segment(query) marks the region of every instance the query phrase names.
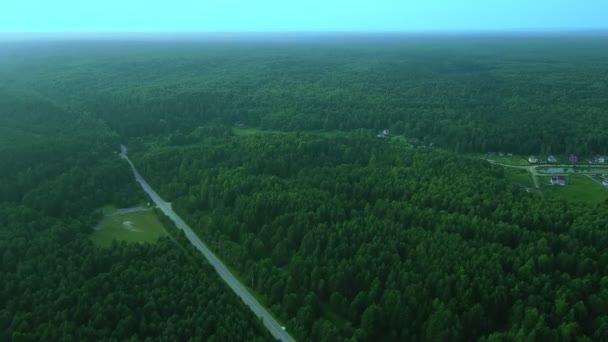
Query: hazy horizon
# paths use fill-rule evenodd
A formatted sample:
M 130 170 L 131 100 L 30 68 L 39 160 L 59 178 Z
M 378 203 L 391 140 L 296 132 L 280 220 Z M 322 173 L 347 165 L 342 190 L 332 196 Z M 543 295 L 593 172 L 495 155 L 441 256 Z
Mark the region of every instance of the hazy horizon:
M 464 30 L 460 31 L 448 30 L 441 31 L 437 30 L 419 31 L 98 31 L 34 32 L 0 32 L 0 41 L 73 40 L 202 40 L 207 40 L 256 39 L 290 39 L 324 37 L 372 38 L 377 37 L 460 37 L 495 36 L 546 36 L 550 37 L 561 36 L 608 36 L 608 29 L 588 30 L 538 30 Z

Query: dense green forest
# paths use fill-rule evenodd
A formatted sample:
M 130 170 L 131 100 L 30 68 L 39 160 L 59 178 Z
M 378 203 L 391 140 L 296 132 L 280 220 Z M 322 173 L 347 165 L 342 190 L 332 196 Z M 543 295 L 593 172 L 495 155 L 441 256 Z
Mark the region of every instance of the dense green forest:
M 69 106 L 97 114 L 123 136 L 145 136 L 171 133 L 177 130 L 187 134 L 200 125 L 216 120 L 229 124 L 239 122 L 264 128 L 295 131 L 318 130 L 389 129 L 393 132 L 431 142 L 458 152 L 568 153 L 583 154 L 608 153 L 607 116 L 608 45 L 604 36 L 540 37 L 491 37 L 430 37 L 346 39 L 340 38 L 302 42 L 247 41 L 243 42 L 106 42 L 39 44 L 6 44 L 5 53 L 11 62 L 0 68 L 0 81 L 33 90 Z
M 293 41 L 251 41 L 6 43 L 0 59 L 0 248 L 2 255 L 0 306 L 0 339 L 180 339 L 253 340 L 270 338 L 259 323 L 177 231 L 153 245 L 116 244 L 107 250 L 94 247 L 87 237 L 101 216 L 99 208 L 110 203 L 125 208 L 145 199 L 126 164 L 113 153 L 122 141 L 142 174 L 228 266 L 251 288 L 299 341 L 433 341 L 608 340 L 608 202 L 589 203 L 529 193 L 512 183 L 502 167 L 457 152 L 483 152 L 608 154 L 608 97 L 608 41 L 604 36 L 538 37 L 387 37 Z M 375 133 L 386 128 L 400 139 L 378 139 Z M 426 146 L 412 147 L 401 138 L 418 138 Z
M 0 341 L 10 341 L 130 339 L 146 339 L 183 340 L 189 338 L 221 341 L 232 340 L 267 340 L 271 338 L 245 307 L 220 280 L 214 271 L 175 229 L 175 240 L 164 239 L 154 245 L 136 245 L 116 244 L 106 249 L 96 248 L 88 237 L 100 218 L 99 207 L 110 203 L 119 206 L 133 205 L 142 200 L 144 194 L 136 185 L 128 165 L 114 154 L 119 142 L 118 137 L 98 118 L 66 111 L 41 98 L 18 92 L 0 90 L 2 140 L 0 160 Z
M 607 202 L 592 208 L 582 203 L 551 200 L 521 190 L 504 179 L 504 170 L 480 160 L 471 160 L 443 152 L 408 148 L 369 137 L 364 131 L 346 134 L 300 133 L 296 134 L 270 133 L 241 137 L 220 137 L 184 146 L 169 144 L 144 149 L 135 160 L 149 179 L 199 231 L 228 263 L 234 266 L 247 282 L 266 297 L 272 308 L 286 320 L 296 335 L 307 340 L 473 340 L 485 338 L 493 340 L 570 340 L 576 336 L 599 340 L 608 338 L 608 257 Z

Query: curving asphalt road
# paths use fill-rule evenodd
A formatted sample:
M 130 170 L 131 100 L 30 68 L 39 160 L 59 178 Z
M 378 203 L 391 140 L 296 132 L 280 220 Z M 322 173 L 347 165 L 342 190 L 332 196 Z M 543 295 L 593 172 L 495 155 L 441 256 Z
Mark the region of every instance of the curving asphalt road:
M 173 221 L 178 228 L 183 230 L 189 241 L 205 256 L 208 261 L 215 269 L 220 276 L 254 313 L 257 317 L 262 319 L 263 324 L 276 339 L 282 341 L 295 341 L 281 326 L 273 317 L 251 294 L 227 268 L 215 254 L 210 251 L 208 247 L 204 244 L 192 230 L 171 208 L 171 204 L 163 200 L 150 186 L 144 179 L 127 156 L 127 148 L 121 144 L 121 150 L 120 157 L 126 160 L 130 165 L 137 181 L 141 185 L 143 189 L 160 209 L 166 215 Z

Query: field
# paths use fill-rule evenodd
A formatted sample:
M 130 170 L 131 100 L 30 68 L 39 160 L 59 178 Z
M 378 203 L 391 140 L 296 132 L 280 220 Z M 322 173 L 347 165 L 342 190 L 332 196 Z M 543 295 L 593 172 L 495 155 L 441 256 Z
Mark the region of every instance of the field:
M 574 200 L 583 201 L 592 204 L 596 204 L 608 200 L 608 191 L 595 181 L 586 175 L 576 174 L 574 175 L 567 175 L 567 180 L 568 184 L 565 186 L 553 186 L 549 184 L 550 177 L 540 177 L 540 181 L 543 193 L 547 196 L 569 200 Z
M 520 166 L 525 166 L 532 165 L 528 162 L 527 157 L 516 155 L 509 156 L 505 155 L 505 156 L 494 155 L 492 156 L 482 156 L 486 159 L 491 160 L 497 163 L 502 164 Z
M 505 176 L 506 179 L 517 185 L 521 185 L 530 188 L 534 187 L 534 185 L 530 174 L 527 170 L 521 169 L 508 168 L 504 168 Z
M 232 129 L 232 133 L 236 136 L 243 136 L 254 135 L 262 133 L 262 131 L 258 128 L 241 128 L 233 127 Z
M 129 210 L 119 209 L 107 214 L 95 229 L 91 237 L 94 242 L 97 246 L 104 247 L 110 246 L 113 240 L 130 242 L 145 243 L 154 243 L 161 237 L 167 235 L 167 233 L 153 210 L 149 209 L 137 209 Z

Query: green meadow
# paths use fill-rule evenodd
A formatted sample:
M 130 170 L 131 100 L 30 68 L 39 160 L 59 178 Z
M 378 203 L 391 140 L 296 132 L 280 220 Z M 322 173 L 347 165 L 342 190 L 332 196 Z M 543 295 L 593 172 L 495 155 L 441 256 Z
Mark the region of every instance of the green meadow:
M 523 185 L 529 188 L 535 187 L 533 182 L 531 175 L 528 171 L 524 169 L 520 169 L 508 168 L 504 167 L 505 178 L 511 182 L 518 185 Z
M 149 209 L 142 209 L 142 210 L 122 212 L 119 210 L 107 214 L 95 229 L 91 238 L 97 246 L 104 247 L 110 246 L 114 240 L 132 243 L 155 243 L 160 237 L 168 235 L 159 219 L 153 210 Z
M 548 196 L 568 200 L 574 200 L 583 201 L 592 204 L 596 204 L 608 200 L 608 190 L 586 175 L 578 174 L 571 174 L 566 175 L 567 181 L 567 186 L 553 186 L 549 184 L 550 180 L 549 176 L 540 177 L 541 185 L 543 193 Z

